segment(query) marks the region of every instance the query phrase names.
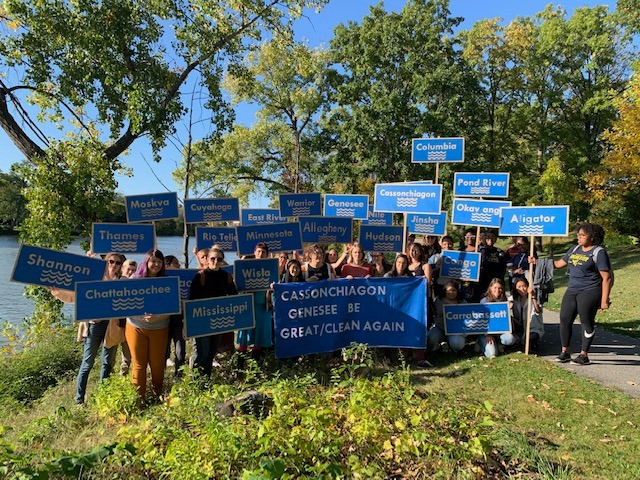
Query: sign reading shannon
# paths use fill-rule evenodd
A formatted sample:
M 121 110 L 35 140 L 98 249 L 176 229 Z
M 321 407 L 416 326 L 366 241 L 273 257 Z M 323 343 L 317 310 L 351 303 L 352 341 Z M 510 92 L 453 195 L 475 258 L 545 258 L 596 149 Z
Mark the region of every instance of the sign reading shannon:
M 208 198 L 204 199 L 184 199 L 185 223 L 199 223 L 228 221 L 236 221 L 240 220 L 240 211 L 238 198 Z
M 444 304 L 445 335 L 457 334 L 493 334 L 506 333 L 511 331 L 511 326 L 509 308 L 508 302 L 494 302 L 496 303 L 474 304 Z
M 354 342 L 367 344 L 372 347 L 424 348 L 426 337 L 426 281 L 421 277 L 385 278 L 325 281 L 309 283 L 285 284 L 281 283 L 274 285 L 274 307 L 276 356 L 280 358 L 315 353 L 328 352 L 345 347 Z
M 464 225 L 490 227 L 498 227 L 500 224 L 500 212 L 502 208 L 511 206 L 511 201 L 480 200 L 461 198 L 455 198 L 453 202 L 452 224 L 457 225 Z
M 393 213 L 382 212 L 378 212 L 374 211 L 373 205 L 370 205 L 368 211 L 368 215 L 367 219 L 362 221 L 362 225 L 390 226 L 394 225 L 393 224 Z
M 500 229 L 500 235 L 508 236 L 512 235 L 537 236 L 564 236 L 568 235 L 569 227 L 569 206 L 536 206 L 534 207 L 516 207 L 504 208 L 501 210 Z
M 179 217 L 178 212 L 178 203 L 176 191 L 167 193 L 161 193 L 140 195 L 128 196 L 125 197 L 127 222 L 144 222 L 171 219 L 176 219 Z
M 382 212 L 415 213 L 440 213 L 441 209 L 442 185 L 434 184 L 391 183 L 389 184 L 375 184 L 374 210 Z
M 480 273 L 481 254 L 477 252 L 468 252 L 447 250 L 443 250 L 442 255 L 442 262 L 440 276 L 467 281 L 478 281 Z
M 151 224 L 98 223 L 93 223 L 91 243 L 93 252 L 97 254 L 105 254 L 110 252 L 127 253 L 145 253 L 155 247 L 155 227 Z
M 11 277 L 11 281 L 22 283 L 58 288 L 73 291 L 75 282 L 82 281 L 101 280 L 104 276 L 106 264 L 103 260 L 44 248 L 26 245 L 21 245 L 16 259 Z
M 324 197 L 324 216 L 329 217 L 349 217 L 349 218 L 365 220 L 368 218 L 369 196 L 367 195 L 349 195 L 327 194 Z
M 454 175 L 454 196 L 471 197 L 505 198 L 509 196 L 509 181 L 510 173 L 486 172 L 456 172 Z
M 465 142 L 464 138 L 458 137 L 453 138 L 428 138 L 412 139 L 412 163 L 444 163 L 463 162 L 464 158 Z
M 335 217 L 299 217 L 299 221 L 301 226 L 302 240 L 305 243 L 348 243 L 352 242 L 353 234 L 353 223 L 351 218 Z
M 408 214 L 406 217 L 408 232 L 411 233 L 426 235 L 444 235 L 446 230 L 447 218 L 447 212 L 443 211 L 438 214 Z
M 187 300 L 189 295 L 191 284 L 195 276 L 200 270 L 196 269 L 166 269 L 166 277 L 178 277 L 179 281 L 179 285 L 180 297 L 181 300 Z
M 278 282 L 278 259 L 274 258 L 268 259 L 258 259 L 236 260 L 234 263 L 234 276 L 238 291 L 262 291 L 269 290 L 271 284 Z
M 243 226 L 264 224 L 277 223 L 283 223 L 287 222 L 287 218 L 280 216 L 280 211 L 277 209 L 242 209 L 241 214 L 241 223 Z
M 150 278 L 108 281 L 77 282 L 75 290 L 76 295 L 75 312 L 77 321 L 96 319 L 118 318 L 151 314 L 175 314 L 180 313 L 180 302 L 179 281 L 178 277 L 155 277 Z
M 218 245 L 223 251 L 237 251 L 237 242 L 236 231 L 234 227 L 196 227 L 196 245 L 199 250 L 203 248 L 208 248 L 214 245 Z
M 245 226 L 236 226 L 236 234 L 238 242 L 238 256 L 253 254 L 256 244 L 262 242 L 267 244 L 270 253 L 285 251 L 302 250 L 302 241 L 299 221 L 290 223 L 272 224 Z
M 294 194 L 279 194 L 280 216 L 283 217 L 314 216 L 322 216 L 322 208 L 321 193 L 296 193 Z
M 403 243 L 403 227 L 399 226 L 380 226 L 360 225 L 359 242 L 363 249 L 367 251 L 394 252 L 401 252 L 404 250 Z
M 191 338 L 219 334 L 232 331 L 253 328 L 255 324 L 253 298 L 252 294 L 235 295 L 197 300 L 186 301 L 184 304 L 185 308 L 185 323 L 186 337 Z

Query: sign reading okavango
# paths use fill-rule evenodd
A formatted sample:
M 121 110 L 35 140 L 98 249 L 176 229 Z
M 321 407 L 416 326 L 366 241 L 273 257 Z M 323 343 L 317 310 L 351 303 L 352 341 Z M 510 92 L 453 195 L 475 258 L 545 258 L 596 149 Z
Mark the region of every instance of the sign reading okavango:
M 348 346 L 353 342 L 362 343 L 374 347 L 423 348 L 426 341 L 426 283 L 424 278 L 400 278 L 385 279 L 362 279 L 325 281 L 314 283 L 276 284 L 274 288 L 274 308 L 276 357 L 281 358 L 316 353 L 329 352 Z

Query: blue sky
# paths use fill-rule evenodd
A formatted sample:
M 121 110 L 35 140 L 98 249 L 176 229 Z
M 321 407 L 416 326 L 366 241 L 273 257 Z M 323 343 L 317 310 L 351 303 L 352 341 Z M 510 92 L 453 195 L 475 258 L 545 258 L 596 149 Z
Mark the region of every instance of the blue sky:
M 162 162 L 153 163 L 150 147 L 139 140 L 129 154 L 122 159 L 133 170 L 133 178 L 118 176 L 119 191 L 125 195 L 152 193 L 178 189 L 171 178 L 171 173 L 176 167 L 179 160 L 179 151 L 169 145 L 162 153 Z M 327 6 L 318 14 L 311 11 L 306 18 L 300 19 L 296 25 L 296 32 L 299 38 L 305 38 L 312 47 L 323 45 L 328 46 L 333 30 L 338 24 L 352 21 L 359 22 L 368 12 L 370 6 L 381 2 L 365 0 L 331 0 Z M 465 18 L 461 28 L 468 29 L 475 21 L 485 18 L 502 17 L 506 23 L 519 16 L 529 16 L 541 11 L 550 2 L 546 0 L 450 0 L 451 15 Z M 0 170 L 7 173 L 11 164 L 22 160 L 22 155 L 15 147 L 4 131 L 0 130 L 0 149 L 3 153 L 0 159 Z M 553 4 L 563 6 L 570 15 L 576 8 L 583 6 L 607 5 L 612 11 L 615 7 L 615 1 L 567 0 Z M 383 2 L 387 11 L 399 11 L 406 2 L 402 0 L 387 0 Z M 238 113 L 238 123 L 250 124 L 252 120 L 251 108 L 247 108 Z M 254 198 L 250 206 L 255 208 L 266 207 L 266 199 Z M 161 179 L 162 183 L 157 180 L 156 176 Z

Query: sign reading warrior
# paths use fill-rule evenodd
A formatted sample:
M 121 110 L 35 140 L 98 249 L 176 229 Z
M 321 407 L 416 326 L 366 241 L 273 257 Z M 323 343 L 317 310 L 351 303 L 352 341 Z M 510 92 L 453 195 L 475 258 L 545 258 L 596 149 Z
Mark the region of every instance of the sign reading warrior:
M 191 338 L 219 334 L 236 330 L 243 330 L 255 327 L 255 320 L 253 300 L 253 294 L 243 294 L 190 301 L 184 302 L 185 310 L 185 323 L 186 337 Z
M 185 223 L 200 223 L 229 221 L 240 221 L 239 199 L 235 198 L 208 198 L 204 199 L 184 199 Z
M 500 212 L 502 208 L 511 206 L 511 201 L 480 200 L 461 198 L 456 198 L 453 203 L 452 224 L 459 225 L 465 225 L 489 227 L 498 227 L 500 224 Z
M 318 216 L 322 216 L 322 208 L 321 193 L 299 193 L 295 194 L 279 194 L 280 213 L 280 217 Z
M 510 173 L 468 172 L 456 172 L 454 175 L 454 196 L 471 197 L 505 198 L 509 196 L 509 181 Z
M 501 212 L 500 227 L 499 231 L 501 236 L 512 236 L 516 235 L 531 236 L 564 236 L 568 235 L 569 227 L 569 206 L 537 206 L 533 207 L 517 207 L 503 208 Z
M 277 209 L 242 209 L 241 214 L 241 225 L 245 226 L 252 225 L 276 223 L 283 223 L 287 222 L 287 218 L 280 216 L 280 211 Z
M 273 258 L 269 259 L 258 259 L 236 260 L 234 263 L 234 276 L 238 291 L 264 291 L 269 290 L 272 283 L 278 282 L 278 259 Z
M 330 217 L 299 217 L 300 227 L 301 225 L 302 241 L 305 243 L 351 243 L 353 236 L 352 218 Z
M 392 184 L 375 184 L 374 210 L 382 212 L 415 213 L 440 213 L 441 209 L 442 186 L 437 184 L 390 183 Z
M 324 198 L 324 216 L 329 217 L 346 217 L 356 219 L 366 220 L 368 218 L 369 196 L 367 195 L 348 195 L 326 194 Z
M 125 197 L 126 206 L 127 222 L 133 223 L 136 222 L 147 222 L 159 220 L 174 219 L 178 219 L 178 204 L 177 195 L 174 191 L 169 193 L 161 193 L 140 195 L 128 196 Z
M 400 226 L 380 226 L 360 225 L 359 242 L 363 249 L 367 251 L 392 252 L 401 252 L 404 250 L 403 245 L 403 228 Z
M 446 230 L 447 218 L 447 212 L 443 211 L 438 214 L 408 214 L 406 217 L 408 232 L 410 233 L 426 235 L 444 235 Z
M 476 334 L 493 334 L 506 333 L 511 331 L 511 326 L 508 302 L 493 302 L 482 304 L 444 304 L 445 335 L 458 334 L 463 334 L 467 335 Z
M 412 139 L 412 163 L 446 163 L 463 162 L 464 158 L 465 142 L 464 138 L 458 137 L 453 138 L 428 138 Z
M 98 223 L 93 223 L 91 243 L 93 252 L 97 254 L 104 254 L 112 252 L 125 253 L 145 253 L 155 247 L 155 227 L 151 224 Z
M 478 281 L 480 274 L 481 253 L 477 252 L 468 252 L 447 250 L 443 250 L 441 261 L 442 261 L 440 275 L 444 277 L 467 281 Z
M 196 245 L 198 249 L 209 248 L 214 245 L 218 245 L 223 251 L 237 251 L 237 242 L 236 231 L 234 227 L 196 227 Z
M 238 244 L 238 256 L 253 254 L 256 245 L 261 242 L 266 243 L 269 249 L 269 253 L 298 250 L 302 249 L 302 242 L 299 222 L 293 222 L 289 223 L 245 226 L 236 226 L 236 233 Z

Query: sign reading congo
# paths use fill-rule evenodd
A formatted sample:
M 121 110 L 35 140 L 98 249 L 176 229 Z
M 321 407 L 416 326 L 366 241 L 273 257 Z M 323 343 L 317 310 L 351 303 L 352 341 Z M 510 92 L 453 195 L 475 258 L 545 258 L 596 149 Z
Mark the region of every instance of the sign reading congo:
M 322 208 L 321 193 L 295 193 L 293 194 L 279 194 L 280 216 L 283 217 L 314 216 L 322 216 Z
M 127 253 L 145 253 L 154 248 L 156 243 L 155 236 L 155 227 L 151 224 L 134 224 L 112 223 L 93 223 L 92 228 L 91 246 L 93 252 L 97 254 L 105 254 L 110 252 Z
M 533 207 L 518 207 L 502 208 L 501 213 L 499 235 L 506 236 L 520 235 L 527 236 L 564 236 L 568 235 L 569 227 L 569 206 L 537 206 Z
M 324 198 L 324 216 L 331 217 L 349 217 L 349 218 L 365 220 L 368 218 L 369 196 L 367 195 L 348 195 L 326 194 Z
M 455 198 L 453 203 L 452 224 L 491 227 L 498 227 L 500 224 L 500 212 L 502 208 L 511 206 L 511 201 L 504 201 L 465 199 Z
M 428 235 L 444 235 L 446 230 L 447 218 L 447 212 L 443 211 L 438 214 L 408 214 L 406 217 L 406 224 L 409 233 Z
M 360 225 L 359 242 L 363 249 L 369 251 L 392 252 L 400 252 L 404 250 L 403 243 L 403 227 L 399 226 L 380 226 Z
M 270 259 L 259 259 L 237 260 L 234 263 L 234 276 L 238 291 L 262 291 L 269 290 L 271 284 L 278 282 L 278 259 L 272 258 Z
M 106 264 L 103 260 L 44 248 L 26 245 L 21 245 L 16 259 L 11 277 L 11 281 L 68 290 L 73 290 L 76 282 L 80 281 L 101 280 L 104 276 Z
M 412 163 L 443 163 L 464 162 L 465 139 L 461 137 L 454 137 L 452 138 L 426 138 L 412 139 Z
M 188 299 L 189 294 L 192 281 L 196 274 L 201 270 L 195 269 L 166 269 L 166 277 L 178 277 L 179 281 L 179 285 L 180 299 L 184 300 Z
M 208 248 L 214 245 L 218 245 L 223 251 L 237 251 L 237 242 L 236 231 L 234 227 L 196 227 L 196 245 L 199 250 L 203 248 Z
M 255 327 L 255 320 L 253 298 L 253 294 L 241 294 L 214 298 L 188 301 L 184 302 L 185 309 L 184 314 L 186 337 L 193 338 L 224 333 L 236 330 L 243 330 Z
M 415 213 L 440 213 L 441 209 L 442 185 L 436 184 L 398 183 L 392 183 L 388 184 L 375 184 L 374 210 L 382 212 Z
M 479 197 L 504 198 L 509 196 L 509 181 L 510 173 L 486 172 L 456 172 L 454 175 L 454 196 L 471 197 Z
M 493 302 L 482 304 L 444 304 L 445 335 L 458 334 L 494 334 L 511 332 L 511 325 L 509 307 L 508 302 Z
M 468 252 L 447 250 L 443 250 L 441 261 L 441 269 L 440 276 L 467 281 L 479 281 L 480 271 L 481 254 L 477 252 Z
M 238 256 L 253 254 L 256 244 L 262 242 L 266 243 L 269 249 L 269 253 L 298 250 L 302 249 L 302 241 L 299 221 L 290 223 L 272 224 L 245 226 L 236 226 L 236 235 L 238 243 Z
M 171 192 L 169 193 L 161 193 L 140 195 L 128 196 L 125 197 L 127 220 L 129 223 L 153 221 L 158 220 L 175 219 L 179 218 L 177 192 Z
M 156 277 L 152 278 L 108 281 L 77 282 L 75 290 L 76 298 L 75 309 L 76 321 L 99 319 L 119 318 L 149 314 L 175 314 L 180 313 L 180 290 L 178 277 Z
M 287 222 L 287 218 L 280 216 L 280 211 L 277 209 L 242 209 L 241 214 L 241 223 L 243 226 L 275 223 L 283 223 Z
M 299 221 L 301 226 L 302 241 L 306 243 L 351 243 L 353 235 L 353 223 L 351 218 L 337 217 L 299 217 Z
M 385 212 L 378 212 L 374 211 L 373 205 L 370 205 L 368 211 L 368 215 L 367 219 L 362 221 L 362 225 L 388 226 L 393 226 L 393 214 Z
M 208 198 L 204 199 L 184 199 L 185 223 L 200 223 L 226 221 L 236 221 L 240 220 L 240 211 L 238 198 Z

